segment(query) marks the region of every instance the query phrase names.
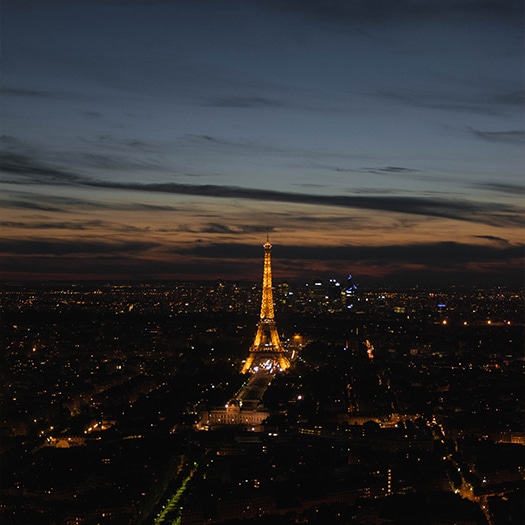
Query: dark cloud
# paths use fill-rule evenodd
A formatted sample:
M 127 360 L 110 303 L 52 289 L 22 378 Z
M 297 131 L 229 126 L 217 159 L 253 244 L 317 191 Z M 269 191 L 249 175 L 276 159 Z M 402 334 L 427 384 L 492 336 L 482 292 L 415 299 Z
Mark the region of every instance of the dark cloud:
M 23 97 L 46 97 L 50 95 L 46 92 L 37 90 L 31 90 L 15 88 L 9 88 L 5 87 L 0 89 L 0 95 L 7 95 Z
M 321 206 L 363 209 L 446 218 L 465 221 L 477 222 L 494 226 L 523 226 L 525 222 L 522 211 L 510 205 L 496 204 L 490 202 L 480 203 L 450 199 L 445 199 L 388 195 L 319 195 L 216 185 L 200 185 L 176 183 L 124 183 L 96 180 L 53 167 L 30 156 L 7 152 L 2 155 L 2 171 L 25 177 L 19 182 L 38 184 L 60 184 L 99 188 L 185 195 L 191 195 L 216 198 L 239 199 L 305 204 Z M 413 174 L 412 169 L 398 166 L 389 166 L 378 169 L 380 173 L 392 173 L 398 175 L 409 175 Z M 224 143 L 210 136 L 196 136 L 198 140 L 214 143 Z M 479 186 L 488 189 L 492 189 L 486 184 Z M 500 191 L 504 191 L 504 185 L 500 185 Z M 169 206 L 160 208 L 168 211 Z M 99 207 L 108 207 L 103 204 Z
M 481 245 L 449 242 L 382 246 L 348 246 L 332 247 L 295 245 L 285 246 L 274 243 L 273 254 L 274 278 L 292 280 L 297 278 L 332 277 L 343 278 L 349 272 L 354 273 L 359 282 L 389 279 L 392 284 L 401 283 L 480 284 L 521 286 L 523 281 L 524 246 L 513 246 L 493 243 Z M 2 272 L 6 275 L 54 276 L 60 278 L 74 274 L 76 278 L 148 279 L 215 278 L 260 280 L 262 251 L 262 245 L 195 242 L 191 246 L 168 249 L 173 256 L 159 260 L 150 250 L 158 247 L 151 243 L 131 242 L 127 243 L 67 242 L 52 239 L 36 241 L 10 240 L 0 242 L 2 253 Z
M 45 203 L 36 201 L 25 200 L 21 199 L 0 199 L 0 204 L 3 208 L 8 209 L 22 209 L 42 211 L 50 212 L 59 213 L 66 211 L 62 208 Z M 40 201 L 43 199 L 37 199 Z
M 499 131 L 481 131 L 470 128 L 471 133 L 478 138 L 487 141 L 491 142 L 504 143 L 514 144 L 522 146 L 525 145 L 525 131 L 521 130 Z
M 50 166 L 44 162 L 28 155 L 24 155 L 10 152 L 2 152 L 0 155 L 0 166 L 3 173 L 8 173 L 23 176 L 27 180 L 17 181 L 25 183 L 40 183 L 44 182 L 48 184 L 62 184 L 66 183 L 70 184 L 78 182 L 82 180 L 80 176 L 58 168 Z
M 78 161 L 85 166 L 99 169 L 116 171 L 145 170 L 157 170 L 162 167 L 156 162 L 141 160 L 127 156 L 100 154 L 91 153 L 89 154 L 79 156 Z
M 150 203 L 125 201 L 125 202 L 106 201 L 101 199 L 97 201 L 78 197 L 72 197 L 53 195 L 47 195 L 43 193 L 5 191 L 3 195 L 6 198 L 0 200 L 0 206 L 6 209 L 21 209 L 34 210 L 58 213 L 69 213 L 81 210 L 98 212 L 101 211 L 164 212 L 180 211 L 180 207 L 162 204 L 154 204 Z M 94 224 L 94 221 L 85 221 L 84 224 Z M 32 223 L 27 223 L 29 228 Z
M 215 107 L 238 108 L 246 108 L 277 107 L 281 107 L 285 104 L 277 100 L 265 97 L 251 96 L 232 96 L 228 97 L 225 97 L 213 99 L 207 102 L 206 105 Z
M 173 247 L 170 251 L 177 254 L 188 256 L 188 255 L 201 258 L 214 259 L 254 259 L 261 258 L 261 246 L 243 243 L 197 243 L 190 246 L 179 246 Z
M 78 256 L 65 254 L 58 256 L 40 256 L 36 257 L 28 255 L 6 256 L 2 257 L 1 271 L 3 276 L 8 275 L 12 278 L 21 278 L 25 275 L 45 279 L 65 279 L 69 280 L 108 279 L 120 281 L 130 279 L 134 280 L 169 279 L 210 279 L 225 278 L 238 280 L 240 276 L 259 281 L 260 265 L 254 265 L 253 274 L 247 273 L 245 261 L 217 260 L 210 265 L 210 261 L 180 258 L 175 260 L 158 260 L 146 257 L 133 258 L 116 254 L 108 254 L 90 257 L 82 255 Z
M 290 149 L 286 151 L 278 147 L 266 145 L 247 140 L 230 140 L 204 134 L 200 135 L 194 134 L 188 134 L 181 139 L 180 144 L 185 147 L 189 146 L 198 147 L 204 147 L 209 151 L 211 147 L 218 151 L 234 152 L 238 154 L 247 155 L 266 153 L 282 154 L 283 153 L 290 153 Z
M 4 151 L 0 152 L 0 167 L 3 177 L 3 182 L 14 184 L 68 184 L 81 183 L 88 180 L 77 173 L 56 166 L 42 159 L 43 154 L 33 147 L 14 137 L 5 135 L 0 138 Z M 112 138 L 104 137 L 94 142 L 86 141 L 93 146 L 110 148 L 114 150 L 121 150 L 117 153 L 79 153 L 74 155 L 72 160 L 71 154 L 61 156 L 69 162 L 74 161 L 75 165 L 88 169 L 93 168 L 106 171 L 124 172 L 141 170 L 156 171 L 166 169 L 156 160 L 147 160 L 138 158 L 130 154 L 130 151 L 152 152 L 155 148 L 147 143 L 133 140 L 129 141 L 123 141 Z
M 336 224 L 347 224 L 351 221 L 355 221 L 355 217 L 349 215 L 341 216 L 333 216 L 329 215 L 325 216 L 305 214 L 299 215 L 290 215 L 286 217 L 286 221 L 295 221 L 298 223 L 312 223 L 316 225 L 320 225 L 324 224 L 331 228 Z
M 18 255 L 53 255 L 57 256 L 69 254 L 88 254 L 91 256 L 105 254 L 120 254 L 124 253 L 135 254 L 147 251 L 157 246 L 155 243 L 138 241 L 122 242 L 104 242 L 80 240 L 43 239 L 39 240 L 17 239 L 0 239 L 0 251 L 5 254 Z
M 494 115 L 497 112 L 493 105 L 484 98 L 474 99 L 472 93 L 462 96 L 455 94 L 441 93 L 440 95 L 424 91 L 418 92 L 405 90 L 401 92 L 381 90 L 363 95 L 378 98 L 390 102 L 396 105 L 403 105 L 431 109 L 441 111 L 464 112 Z
M 298 186 L 304 188 L 316 188 L 318 189 L 326 187 L 322 184 L 314 183 L 296 183 L 292 185 L 294 186 Z
M 60 230 L 83 231 L 89 231 L 95 229 L 100 229 L 124 232 L 134 232 L 145 231 L 145 229 L 132 226 L 115 223 L 102 220 L 94 220 L 82 221 L 31 221 L 27 222 L 7 221 L 0 222 L 0 228 L 8 228 L 30 230 Z
M 272 227 L 268 227 L 248 225 L 240 225 L 232 226 L 223 224 L 215 223 L 211 223 L 199 229 L 198 232 L 205 233 L 224 233 L 237 235 L 241 234 L 260 233 L 270 233 L 274 230 Z
M 373 174 L 382 175 L 397 175 L 401 177 L 408 178 L 420 177 L 420 170 L 409 168 L 397 166 L 388 166 L 384 167 L 371 168 L 373 167 L 362 168 L 362 171 Z
M 413 169 L 396 166 L 386 166 L 388 167 L 378 169 L 379 172 L 400 173 L 412 173 L 418 171 Z
M 257 225 L 230 225 L 214 222 L 199 226 L 183 224 L 170 228 L 161 228 L 156 231 L 167 233 L 184 232 L 196 234 L 202 233 L 211 234 L 244 235 L 244 234 L 259 233 L 266 234 L 274 231 L 274 227 L 270 226 L 265 227 Z
M 125 205 L 125 208 L 131 210 L 135 209 L 137 210 L 162 211 L 176 211 L 177 209 L 176 207 L 168 205 L 158 205 L 147 203 L 130 203 L 129 205 Z
M 206 197 L 294 203 L 321 206 L 363 209 L 446 218 L 488 224 L 494 226 L 522 226 L 525 222 L 521 209 L 506 205 L 489 203 L 477 203 L 459 200 L 387 195 L 317 195 L 302 193 L 296 193 L 229 186 L 184 184 L 180 183 L 124 183 L 96 180 L 51 167 L 27 156 L 8 153 L 4 155 L 2 167 L 6 172 L 23 175 L 33 183 L 63 184 L 99 188 L 200 196 Z M 384 173 L 406 174 L 408 168 L 396 167 L 386 167 Z M 216 141 L 212 138 L 203 136 L 201 140 Z
M 26 222 L 4 221 L 0 223 L 0 227 L 3 228 L 26 229 L 31 230 L 46 230 L 50 229 L 71 230 L 84 230 L 89 228 L 86 223 L 66 222 L 59 222 L 55 221 L 51 222 Z M 104 221 L 91 221 L 91 227 L 96 226 L 101 226 Z
M 318 163 L 314 163 L 307 166 L 310 167 L 325 171 L 327 170 L 339 173 L 354 173 L 358 174 L 367 173 L 379 175 L 397 175 L 401 178 L 410 179 L 420 179 L 424 176 L 425 181 L 435 180 L 433 181 L 443 182 L 443 177 L 432 176 L 420 169 L 398 166 L 379 166 L 375 167 L 369 166 L 365 166 L 357 168 L 352 168 Z M 374 192 L 378 191 L 377 189 L 365 190 L 368 192 Z
M 97 148 L 109 149 L 113 150 L 118 149 L 127 153 L 128 155 L 130 150 L 136 150 L 149 153 L 159 153 L 159 144 L 147 141 L 134 139 L 129 139 L 110 134 L 103 134 L 95 138 L 97 139 L 82 140 L 86 143 Z
M 178 207 L 167 205 L 160 205 L 148 203 L 132 202 L 106 202 L 102 200 L 96 201 L 85 199 L 52 195 L 39 194 L 28 192 L 5 192 L 6 198 L 0 200 L 0 204 L 3 208 L 10 209 L 22 209 L 35 210 L 59 213 L 67 213 L 72 211 L 85 210 L 101 211 L 105 210 L 128 211 L 156 211 L 160 212 L 171 211 L 178 211 Z
M 474 187 L 492 192 L 496 192 L 500 193 L 516 195 L 525 195 L 525 186 L 505 183 L 495 182 L 486 182 L 484 183 L 478 183 L 474 185 Z
M 288 259 L 334 261 L 345 261 L 349 263 L 364 262 L 383 265 L 394 264 L 419 264 L 431 267 L 444 266 L 455 266 L 459 264 L 497 262 L 523 259 L 525 245 L 513 246 L 509 245 L 505 246 L 490 244 L 468 244 L 452 242 L 441 242 L 400 245 L 372 246 L 355 246 L 351 245 L 331 247 L 298 245 L 294 246 L 286 246 L 274 245 L 274 253 L 277 260 Z M 255 258 L 260 257 L 261 248 L 248 244 L 214 243 L 174 249 L 176 253 L 190 254 L 196 256 L 213 258 L 218 257 Z
M 122 189 L 188 195 L 196 195 L 208 197 L 280 202 L 349 208 L 368 209 L 380 211 L 421 215 L 438 217 L 489 224 L 495 226 L 516 226 L 525 224 L 525 220 L 520 209 L 500 204 L 486 203 L 478 203 L 448 199 L 433 199 L 418 197 L 392 196 L 376 196 L 314 195 L 302 193 L 294 193 L 227 186 L 207 185 L 196 185 L 173 183 L 133 184 L 135 183 L 123 184 L 100 181 L 85 181 L 86 185 L 103 188 Z
M 76 197 L 68 197 L 53 195 L 48 195 L 29 192 L 14 192 L 8 191 L 4 193 L 5 199 L 0 200 L 1 205 L 5 208 L 18 209 L 28 209 L 64 213 L 70 212 L 72 208 L 77 210 L 81 209 L 88 210 L 103 210 L 114 206 L 107 206 L 101 201 L 97 202 Z M 129 209 L 129 204 L 122 205 L 116 203 L 114 207 L 120 207 L 124 206 Z
M 505 244 L 507 245 L 511 245 L 510 244 L 507 239 L 501 238 L 496 236 L 488 235 L 477 235 L 476 238 L 486 239 L 487 240 Z

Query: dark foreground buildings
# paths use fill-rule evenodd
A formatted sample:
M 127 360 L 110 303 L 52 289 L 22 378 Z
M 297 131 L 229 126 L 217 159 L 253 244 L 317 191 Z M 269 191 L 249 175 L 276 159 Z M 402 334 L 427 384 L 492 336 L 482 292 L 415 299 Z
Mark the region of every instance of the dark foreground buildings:
M 305 283 L 274 283 L 273 297 L 280 342 L 291 367 L 282 373 L 261 370 L 255 376 L 239 373 L 252 345 L 261 304 L 260 284 L 223 282 L 105 285 L 5 285 L 2 294 L 2 331 L 5 348 L 2 372 L 1 487 L 0 519 L 4 524 L 47 524 L 262 523 L 489 525 L 525 523 L 524 500 L 525 444 L 523 390 L 523 292 L 503 289 L 399 290 L 363 290 L 334 281 Z M 228 413 L 234 424 L 214 419 L 203 421 L 202 414 Z M 242 420 L 247 411 L 263 416 Z

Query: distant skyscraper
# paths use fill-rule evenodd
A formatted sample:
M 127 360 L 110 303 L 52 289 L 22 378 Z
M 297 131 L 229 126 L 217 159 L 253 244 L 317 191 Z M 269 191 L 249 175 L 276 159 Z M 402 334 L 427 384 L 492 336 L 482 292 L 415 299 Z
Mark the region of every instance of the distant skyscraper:
M 257 329 L 257 332 L 248 357 L 242 369 L 243 374 L 259 366 L 276 366 L 282 370 L 286 370 L 291 365 L 284 354 L 284 350 L 279 337 L 274 317 L 274 308 L 272 286 L 271 251 L 272 246 L 267 238 L 267 242 L 264 245 L 264 262 L 263 277 L 262 296 L 260 318 Z
M 347 308 L 353 308 L 353 303 L 355 299 L 355 295 L 357 287 L 353 282 L 352 274 L 347 277 L 347 283 L 345 288 L 342 294 L 344 302 Z

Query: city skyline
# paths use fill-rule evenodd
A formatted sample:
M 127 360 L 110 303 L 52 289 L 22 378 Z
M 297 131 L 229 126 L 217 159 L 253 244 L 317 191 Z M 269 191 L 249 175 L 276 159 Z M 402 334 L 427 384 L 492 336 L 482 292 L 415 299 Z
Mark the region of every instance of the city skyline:
M 106 524 L 221 523 L 325 523 L 362 525 L 385 520 L 385 510 L 393 523 L 504 525 L 523 522 L 525 450 L 522 349 L 524 291 L 455 288 L 437 294 L 421 288 L 399 291 L 361 290 L 352 297 L 353 308 L 339 295 L 304 285 L 276 287 L 275 315 L 284 352 L 291 365 L 282 373 L 261 368 L 241 374 L 254 336 L 259 305 L 267 323 L 274 315 L 263 312 L 264 294 L 250 283 L 159 283 L 122 284 L 21 283 L 6 286 L 1 295 L 6 347 L 3 383 L 1 509 L 3 521 L 14 525 L 87 522 Z
M 390 281 L 523 286 L 523 6 L 511 0 L 497 2 L 450 0 L 435 6 L 421 1 L 383 2 L 163 2 L 25 1 L 3 3 L 2 157 L 2 274 L 4 279 L 260 279 L 260 249 L 268 233 L 275 248 L 274 277 L 281 280 L 353 273 L 363 282 Z

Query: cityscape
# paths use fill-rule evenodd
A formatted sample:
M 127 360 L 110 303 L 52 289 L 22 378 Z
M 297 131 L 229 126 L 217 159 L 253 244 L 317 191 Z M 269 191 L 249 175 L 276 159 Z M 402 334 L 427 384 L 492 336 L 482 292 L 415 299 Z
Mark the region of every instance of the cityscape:
M 138 283 L 5 283 L 2 292 L 2 314 L 6 353 L 2 376 L 2 436 L 1 517 L 7 524 L 171 524 L 232 523 L 447 524 L 498 525 L 524 522 L 525 441 L 523 391 L 524 290 L 455 288 L 444 290 L 383 288 L 361 289 L 358 277 L 301 283 L 272 281 L 270 242 L 264 244 L 263 283 L 229 281 Z
M 506 0 L 3 0 L 1 8 L 2 60 L 0 90 L 0 331 L 3 349 L 0 398 L 0 522 L 11 525 L 519 525 L 525 524 L 525 184 L 524 2 Z

